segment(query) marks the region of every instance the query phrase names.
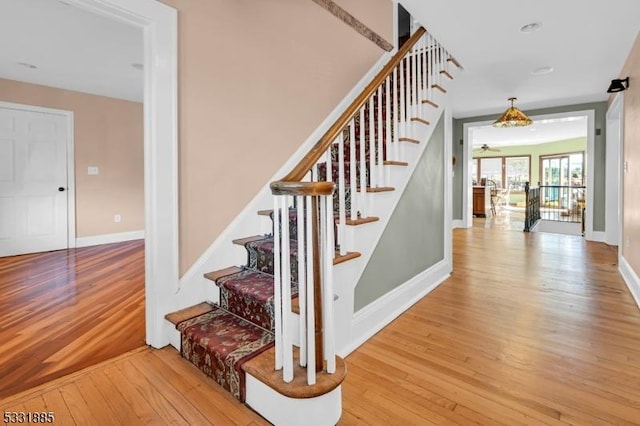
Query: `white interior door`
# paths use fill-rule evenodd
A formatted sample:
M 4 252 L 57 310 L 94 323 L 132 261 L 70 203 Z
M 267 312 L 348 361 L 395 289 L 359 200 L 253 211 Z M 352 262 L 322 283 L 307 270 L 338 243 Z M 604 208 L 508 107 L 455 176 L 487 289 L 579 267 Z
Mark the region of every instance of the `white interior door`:
M 48 112 L 26 110 L 21 108 L 0 107 L 0 256 L 5 256 L 62 249 L 68 248 L 68 228 L 67 147 L 70 136 L 70 116 Z

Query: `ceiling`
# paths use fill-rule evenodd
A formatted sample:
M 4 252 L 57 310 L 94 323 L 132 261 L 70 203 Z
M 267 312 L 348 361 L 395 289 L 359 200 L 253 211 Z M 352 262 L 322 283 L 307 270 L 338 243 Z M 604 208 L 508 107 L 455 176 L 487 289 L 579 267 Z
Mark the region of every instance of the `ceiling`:
M 143 101 L 143 74 L 140 67 L 143 61 L 143 43 L 142 30 L 92 13 L 56 0 L 0 0 L 0 77 L 4 78 L 134 101 Z M 137 68 L 131 64 L 138 64 Z
M 522 110 L 603 100 L 607 99 L 606 89 L 610 80 L 617 77 L 640 27 L 640 0 L 616 0 L 587 2 L 576 0 L 541 0 L 517 3 L 506 0 L 483 2 L 468 0 L 402 0 L 403 5 L 442 42 L 464 67 L 450 91 L 453 116 L 457 118 L 500 113 L 508 107 L 507 97 L 518 96 L 517 106 Z M 140 29 L 100 17 L 57 0 L 0 0 L 0 77 L 137 101 L 142 101 L 142 72 L 131 65 L 143 63 L 142 33 Z M 541 30 L 531 33 L 519 32 L 521 26 L 533 22 L 542 23 Z M 532 75 L 531 70 L 546 66 L 553 66 L 554 72 L 544 75 Z M 33 69 L 18 63 L 32 64 L 38 67 Z
M 405 6 L 460 62 L 465 70 L 457 74 L 455 84 L 450 92 L 453 117 L 461 118 L 500 113 L 508 107 L 507 98 L 514 96 L 518 98 L 516 105 L 523 110 L 604 100 L 608 98 L 606 91 L 611 79 L 617 78 L 640 28 L 640 0 L 615 0 L 586 2 L 582 0 L 541 0 L 522 2 L 507 0 L 478 1 L 468 0 L 401 0 Z M 520 31 L 521 26 L 538 21 L 543 26 L 537 31 L 528 34 Z M 535 68 L 553 66 L 554 72 L 544 75 L 531 75 Z
M 534 124 L 526 127 L 506 128 L 496 128 L 489 124 L 485 126 L 475 127 L 471 128 L 472 147 L 476 148 L 485 144 L 491 147 L 517 146 L 526 145 L 533 145 L 582 137 L 586 138 L 587 134 L 587 115 L 581 116 L 574 116 L 559 118 L 534 119 Z

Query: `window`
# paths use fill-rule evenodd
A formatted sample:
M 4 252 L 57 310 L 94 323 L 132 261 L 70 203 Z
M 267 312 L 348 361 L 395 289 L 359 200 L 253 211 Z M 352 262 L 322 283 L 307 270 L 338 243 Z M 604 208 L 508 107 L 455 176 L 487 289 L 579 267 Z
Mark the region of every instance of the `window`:
M 511 191 L 524 191 L 524 187 L 525 183 L 530 181 L 530 156 L 514 156 L 512 157 L 496 157 L 474 158 L 471 164 L 471 171 L 474 182 L 481 182 L 482 178 L 495 182 L 497 188 L 510 188 Z
M 584 186 L 584 152 L 571 153 L 543 156 L 540 159 L 540 181 L 542 186 Z

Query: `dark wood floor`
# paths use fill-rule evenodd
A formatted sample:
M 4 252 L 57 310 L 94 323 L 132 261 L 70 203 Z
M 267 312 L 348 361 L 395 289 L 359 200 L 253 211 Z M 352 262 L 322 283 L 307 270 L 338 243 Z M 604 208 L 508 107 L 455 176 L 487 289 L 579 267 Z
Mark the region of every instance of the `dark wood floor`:
M 137 241 L 19 256 L 0 258 L 0 398 L 51 380 L 121 354 L 144 345 L 144 241 Z
M 497 228 L 476 227 L 454 231 L 454 271 L 452 277 L 347 357 L 349 371 L 343 386 L 343 413 L 340 425 L 470 425 L 640 425 L 640 312 L 616 269 L 616 249 L 601 243 L 587 243 L 580 237 L 538 233 L 530 234 Z M 160 350 L 142 349 L 84 371 L 0 401 L 0 410 L 54 410 L 61 424 L 167 424 L 263 425 L 267 423 L 184 360 L 171 347 Z

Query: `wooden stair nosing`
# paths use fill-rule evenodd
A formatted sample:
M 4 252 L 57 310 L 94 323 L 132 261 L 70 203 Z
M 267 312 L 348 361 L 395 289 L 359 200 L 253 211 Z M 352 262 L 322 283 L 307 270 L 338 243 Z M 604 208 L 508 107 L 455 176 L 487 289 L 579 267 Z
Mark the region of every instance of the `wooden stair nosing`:
M 294 379 L 289 383 L 282 381 L 282 370 L 274 370 L 275 348 L 272 347 L 244 363 L 241 368 L 245 373 L 249 374 L 281 394 L 288 397 L 298 399 L 311 398 L 323 395 L 330 392 L 338 387 L 345 380 L 347 369 L 344 359 L 336 355 L 336 373 L 330 374 L 323 371 L 316 374 L 316 384 L 312 385 L 308 385 L 306 380 L 306 369 L 299 366 L 299 352 L 298 348 L 294 348 Z
M 393 187 L 367 187 L 366 190 L 367 193 L 388 192 L 393 191 L 395 191 L 395 188 Z M 361 192 L 361 190 L 358 186 L 357 191 L 360 192 Z
M 444 75 L 448 78 L 452 80 L 453 80 L 453 76 L 446 70 L 441 70 L 440 73 Z
M 254 236 L 243 238 L 233 240 L 232 243 L 238 245 L 244 246 L 248 243 L 265 239 L 270 237 L 263 235 L 257 235 L 255 236 Z
M 449 57 L 447 60 L 447 61 L 452 63 L 453 64 L 458 68 L 461 68 L 461 64 L 454 58 L 453 57 Z
M 416 144 L 419 144 L 420 142 L 419 140 L 407 137 L 401 137 L 397 140 L 399 140 L 399 142 L 408 142 Z
M 184 321 L 204 314 L 213 310 L 214 308 L 212 305 L 206 302 L 202 302 L 202 303 L 171 313 L 165 315 L 165 319 L 177 326 L 180 323 Z
M 234 274 L 242 271 L 243 269 L 239 267 L 235 266 L 230 267 L 214 271 L 204 274 L 204 277 L 214 282 L 218 279 L 222 277 Z
M 269 210 L 258 210 L 257 214 L 261 216 L 267 216 L 269 217 L 273 211 L 272 209 L 267 209 Z
M 340 255 L 337 251 L 333 260 L 333 264 L 335 265 L 357 258 L 361 256 L 361 253 L 357 252 L 348 252 L 344 255 Z
M 407 162 L 391 160 L 386 160 L 382 163 L 385 165 L 396 166 L 408 166 L 409 163 Z
M 370 216 L 370 217 L 359 218 L 354 220 L 347 218 L 345 222 L 346 225 L 351 226 L 356 226 L 368 223 L 379 221 L 379 218 L 374 216 Z
M 446 89 L 445 89 L 441 86 L 437 84 L 433 84 L 432 87 L 434 89 L 441 91 L 443 93 L 447 93 Z
M 430 125 L 430 122 L 426 120 L 419 117 L 412 117 L 411 120 L 413 122 L 418 122 L 422 123 L 426 125 Z
M 422 101 L 423 104 L 427 104 L 433 106 L 434 108 L 438 108 L 439 107 L 438 104 L 430 100 L 426 99 Z

